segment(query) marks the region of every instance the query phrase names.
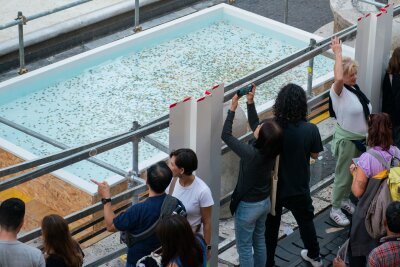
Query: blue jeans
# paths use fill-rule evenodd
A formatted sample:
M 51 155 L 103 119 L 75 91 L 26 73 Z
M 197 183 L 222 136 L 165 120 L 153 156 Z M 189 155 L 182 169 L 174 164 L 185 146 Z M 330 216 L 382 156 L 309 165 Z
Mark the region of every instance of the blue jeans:
M 270 198 L 257 202 L 247 202 L 241 201 L 238 206 L 234 216 L 235 226 L 236 244 L 239 257 L 240 266 L 251 267 L 264 267 L 266 262 L 266 254 L 265 235 L 264 237 L 266 219 L 271 207 Z M 254 256 L 252 251 L 252 250 L 254 251 Z

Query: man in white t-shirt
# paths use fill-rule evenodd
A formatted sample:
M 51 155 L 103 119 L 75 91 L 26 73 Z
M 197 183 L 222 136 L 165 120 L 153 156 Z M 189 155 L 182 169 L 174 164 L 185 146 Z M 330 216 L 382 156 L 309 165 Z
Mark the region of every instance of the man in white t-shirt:
M 170 185 L 166 190 L 167 192 L 180 200 L 186 208 L 187 218 L 194 232 L 203 232 L 204 238 L 208 246 L 207 247 L 210 251 L 211 233 L 211 219 L 212 207 L 214 203 L 210 189 L 207 184 L 192 173 L 197 169 L 198 161 L 195 152 L 190 149 L 183 148 L 171 152 L 170 157 L 169 165 L 174 177 Z

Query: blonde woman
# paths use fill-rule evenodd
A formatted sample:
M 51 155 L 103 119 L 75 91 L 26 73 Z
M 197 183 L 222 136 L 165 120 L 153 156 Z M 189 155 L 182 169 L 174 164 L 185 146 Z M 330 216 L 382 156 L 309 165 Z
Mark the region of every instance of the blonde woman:
M 332 39 L 331 48 L 335 55 L 334 76 L 335 80 L 330 90 L 330 109 L 331 115 L 337 119 L 332 144 L 332 152 L 337 160 L 336 164 L 332 203 L 332 209 L 330 213 L 330 218 L 336 223 L 341 226 L 349 225 L 350 221 L 341 209 L 343 209 L 352 215 L 355 208 L 349 197 L 351 191 L 352 177 L 348 168 L 353 158 L 360 156 L 365 150 L 365 141 L 368 128 L 367 124 L 368 118 L 372 108 L 369 100 L 360 89 L 356 83 L 358 67 L 356 62 L 349 58 L 342 58 L 342 42 L 336 37 Z

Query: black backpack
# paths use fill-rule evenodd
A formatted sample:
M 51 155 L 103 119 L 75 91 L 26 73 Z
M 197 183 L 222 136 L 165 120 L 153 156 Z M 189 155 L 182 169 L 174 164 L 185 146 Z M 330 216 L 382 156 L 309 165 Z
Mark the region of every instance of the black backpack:
M 125 243 L 128 247 L 132 247 L 135 244 L 149 237 L 154 234 L 156 228 L 159 222 L 164 216 L 174 214 L 178 214 L 182 216 L 186 217 L 186 211 L 184 207 L 179 203 L 178 199 L 170 195 L 166 194 L 165 198 L 162 204 L 159 218 L 156 222 L 143 232 L 135 235 L 128 231 L 121 232 L 121 236 L 120 238 L 121 242 Z

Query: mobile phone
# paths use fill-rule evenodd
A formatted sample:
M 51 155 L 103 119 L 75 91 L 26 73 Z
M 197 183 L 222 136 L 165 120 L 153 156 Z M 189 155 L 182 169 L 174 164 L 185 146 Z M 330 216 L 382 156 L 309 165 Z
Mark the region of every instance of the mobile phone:
M 238 90 L 237 91 L 236 93 L 238 96 L 239 97 L 243 96 L 251 92 L 253 88 L 253 84 L 250 84 Z

